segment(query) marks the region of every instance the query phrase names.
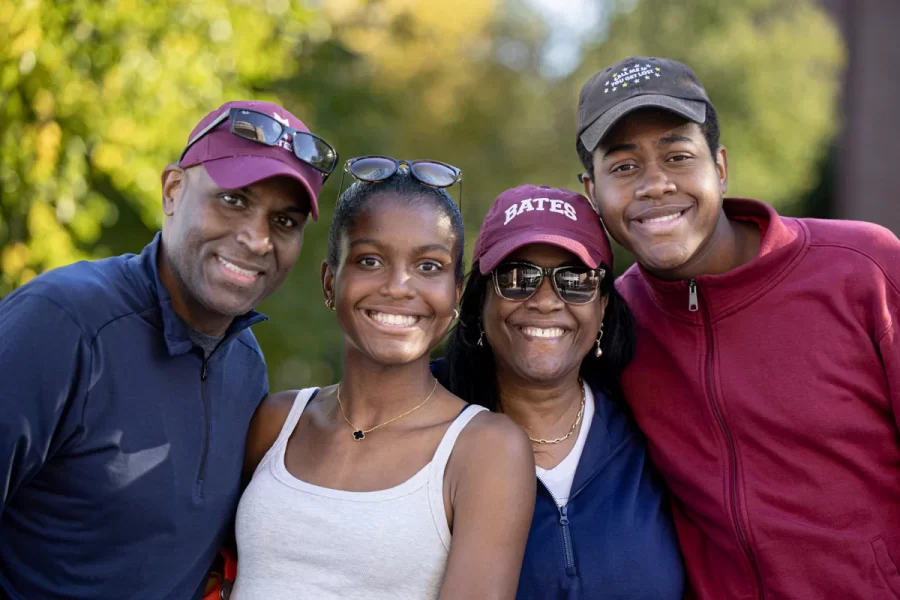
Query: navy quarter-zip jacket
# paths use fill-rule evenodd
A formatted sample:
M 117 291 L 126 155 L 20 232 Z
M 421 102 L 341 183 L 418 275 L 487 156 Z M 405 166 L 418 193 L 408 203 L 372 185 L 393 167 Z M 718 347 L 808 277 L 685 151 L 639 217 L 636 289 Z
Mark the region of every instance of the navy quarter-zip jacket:
M 645 441 L 624 406 L 609 399 L 599 391 L 599 386 L 591 386 L 595 400 L 595 414 L 576 470 L 568 503 L 559 508 L 547 488 L 538 480 L 535 510 L 524 558 L 516 600 L 681 600 L 685 590 L 684 571 L 672 520 L 665 504 L 665 490 L 647 455 Z
M 610 399 L 600 391 L 601 386 L 587 381 L 594 395 L 595 411 L 575 473 L 568 503 L 561 508 L 538 478 L 535 507 L 518 586 L 516 600 L 682 600 L 686 589 L 684 569 L 664 486 L 647 454 L 646 441 L 625 405 Z M 444 358 L 432 362 L 432 372 L 444 386 L 449 386 L 450 375 Z
M 245 436 L 254 411 L 268 390 L 264 359 L 249 326 L 266 318 L 255 311 L 236 319 L 207 361 L 191 340 L 158 276 L 157 265 L 160 235 L 139 254 L 81 263 L 48 272 L 10 294 L 0 304 L 0 594 L 16 599 L 188 599 L 201 597 L 208 569 L 231 524 L 238 499 Z

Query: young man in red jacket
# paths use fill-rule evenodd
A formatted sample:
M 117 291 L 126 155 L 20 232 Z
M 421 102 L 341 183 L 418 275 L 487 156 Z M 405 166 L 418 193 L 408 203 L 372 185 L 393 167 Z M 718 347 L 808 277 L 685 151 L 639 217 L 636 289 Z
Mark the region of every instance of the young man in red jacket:
M 639 261 L 616 282 L 638 320 L 638 349 L 622 385 L 639 423 L 649 437 L 651 453 L 674 494 L 675 519 L 687 569 L 696 594 L 703 599 L 900 599 L 900 241 L 888 230 L 868 223 L 785 218 L 760 201 L 723 198 L 727 183 L 726 150 L 719 145 L 716 112 L 697 77 L 686 65 L 664 59 L 631 57 L 597 74 L 583 88 L 579 102 L 578 149 L 586 170 L 584 186 L 612 236 Z

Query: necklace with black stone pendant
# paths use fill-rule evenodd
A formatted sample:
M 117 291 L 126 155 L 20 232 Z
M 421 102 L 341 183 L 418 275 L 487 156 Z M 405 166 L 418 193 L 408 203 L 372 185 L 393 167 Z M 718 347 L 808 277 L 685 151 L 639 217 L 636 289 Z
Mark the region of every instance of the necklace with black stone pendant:
M 433 395 L 439 382 L 435 379 L 434 385 L 431 391 L 425 399 L 420 403 L 407 411 L 384 422 L 376 425 L 368 429 L 363 429 L 358 427 L 351 422 L 346 415 L 341 399 L 340 392 L 341 384 L 339 383 L 337 389 L 337 398 L 342 415 L 347 424 L 353 429 L 352 434 L 354 441 L 358 442 L 364 440 L 367 434 L 379 428 L 389 424 L 410 414 L 423 406 Z

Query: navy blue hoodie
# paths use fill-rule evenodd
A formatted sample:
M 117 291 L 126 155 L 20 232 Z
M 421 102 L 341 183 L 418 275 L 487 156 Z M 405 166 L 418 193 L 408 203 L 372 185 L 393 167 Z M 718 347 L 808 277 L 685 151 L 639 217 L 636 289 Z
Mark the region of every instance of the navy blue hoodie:
M 158 276 L 156 261 L 160 236 L 139 254 L 81 263 L 48 272 L 12 293 L 0 303 L 0 591 L 16 599 L 196 599 L 202 594 L 208 568 L 231 525 L 238 498 L 245 436 L 254 410 L 267 392 L 265 363 L 249 326 L 266 318 L 254 311 L 235 320 L 222 342 L 206 360 L 173 310 L 170 297 Z

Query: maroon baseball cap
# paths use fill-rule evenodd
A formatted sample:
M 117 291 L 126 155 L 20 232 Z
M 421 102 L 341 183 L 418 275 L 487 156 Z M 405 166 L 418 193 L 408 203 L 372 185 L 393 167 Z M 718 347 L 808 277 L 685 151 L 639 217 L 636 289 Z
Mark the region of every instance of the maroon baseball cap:
M 602 263 L 613 268 L 613 256 L 609 240 L 598 216 L 585 196 L 572 191 L 544 186 L 525 185 L 502 192 L 496 199 L 487 213 L 475 244 L 473 260 L 479 262 L 479 269 L 482 274 L 488 274 L 510 254 L 521 247 L 537 243 L 550 244 L 572 252 L 590 268 L 596 268 Z
M 251 141 L 231 133 L 231 120 L 225 120 L 191 146 L 178 164 L 184 168 L 202 164 L 215 183 L 222 188 L 239 189 L 272 177 L 283 176 L 297 180 L 303 185 L 309 196 L 313 221 L 318 219 L 317 197 L 323 185 L 323 177 L 321 173 L 295 156 L 292 147 L 292 141 L 286 136 L 282 145 L 271 146 Z M 189 135 L 188 142 L 192 140 L 217 117 L 233 108 L 243 108 L 271 115 L 280 122 L 296 130 L 309 132 L 307 126 L 298 118 L 277 104 L 260 101 L 230 101 L 205 116 Z

